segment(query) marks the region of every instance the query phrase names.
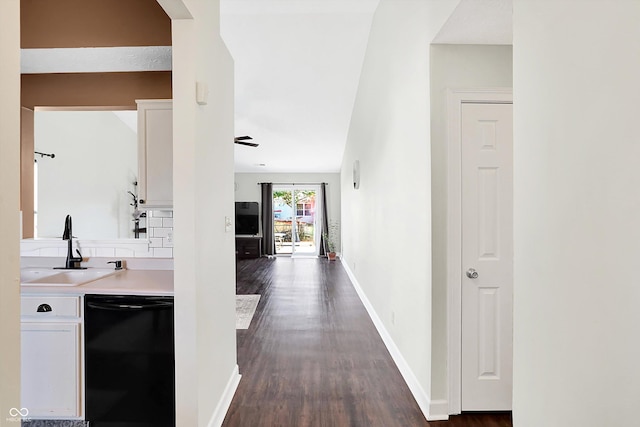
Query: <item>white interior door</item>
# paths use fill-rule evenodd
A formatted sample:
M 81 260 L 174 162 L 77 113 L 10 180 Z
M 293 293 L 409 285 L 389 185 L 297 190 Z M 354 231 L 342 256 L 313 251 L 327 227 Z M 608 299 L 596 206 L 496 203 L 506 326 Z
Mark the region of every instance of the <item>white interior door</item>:
M 512 349 L 513 237 L 513 143 L 512 105 L 465 103 L 462 107 L 461 140 L 462 148 L 462 360 L 461 374 L 462 388 L 462 411 L 510 410 L 512 402 Z

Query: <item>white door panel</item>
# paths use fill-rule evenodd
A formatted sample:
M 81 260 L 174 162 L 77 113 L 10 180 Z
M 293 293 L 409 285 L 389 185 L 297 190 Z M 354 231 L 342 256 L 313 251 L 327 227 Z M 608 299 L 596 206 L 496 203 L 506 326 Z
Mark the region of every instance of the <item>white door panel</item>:
M 512 298 L 513 276 L 513 239 L 512 104 L 462 104 L 461 138 L 462 142 L 462 308 L 462 410 L 511 410 L 512 390 Z M 465 273 L 471 268 L 477 271 L 477 278 L 471 278 Z

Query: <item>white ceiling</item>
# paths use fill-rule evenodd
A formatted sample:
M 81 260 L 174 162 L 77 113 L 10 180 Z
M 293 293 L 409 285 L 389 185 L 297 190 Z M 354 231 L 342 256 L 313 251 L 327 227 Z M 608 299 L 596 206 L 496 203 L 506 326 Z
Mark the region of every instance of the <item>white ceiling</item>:
M 235 61 L 236 115 L 236 135 L 251 135 L 261 146 L 255 149 L 238 145 L 235 149 L 236 172 L 334 172 L 339 171 L 372 20 L 379 0 L 221 0 L 221 33 Z M 433 43 L 478 44 L 512 44 L 512 0 L 462 0 Z
M 221 0 L 221 32 L 235 63 L 235 136 L 250 135 L 261 145 L 257 148 L 235 145 L 236 172 L 335 172 L 339 171 L 372 20 L 379 0 Z M 171 55 L 170 47 L 46 49 L 22 49 L 22 70 L 27 73 L 161 70 L 170 68 Z M 512 0 L 462 0 L 433 42 L 461 44 L 512 44 Z
M 234 59 L 236 116 L 235 131 L 237 136 L 250 135 L 261 146 L 254 148 L 235 145 L 236 172 L 338 172 L 340 167 L 371 24 L 379 0 L 323 0 L 221 0 L 221 34 Z
M 508 45 L 512 44 L 513 32 L 512 18 L 513 0 L 461 0 L 459 4 L 433 41 L 436 44 L 475 44 Z

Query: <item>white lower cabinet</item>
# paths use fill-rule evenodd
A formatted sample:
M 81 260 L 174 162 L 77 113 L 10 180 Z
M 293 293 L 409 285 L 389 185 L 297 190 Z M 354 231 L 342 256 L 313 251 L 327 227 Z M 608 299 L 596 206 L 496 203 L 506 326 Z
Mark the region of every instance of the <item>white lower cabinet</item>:
M 21 405 L 29 411 L 28 417 L 36 419 L 79 419 L 83 418 L 82 336 L 81 296 L 22 296 L 21 348 Z

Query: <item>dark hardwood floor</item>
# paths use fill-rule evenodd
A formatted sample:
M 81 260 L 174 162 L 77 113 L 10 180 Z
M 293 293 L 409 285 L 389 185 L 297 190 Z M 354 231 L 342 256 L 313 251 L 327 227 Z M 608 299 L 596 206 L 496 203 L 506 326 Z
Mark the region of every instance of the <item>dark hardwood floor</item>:
M 249 329 L 237 331 L 238 363 L 242 378 L 223 425 L 227 427 L 301 427 L 305 426 L 330 427 L 350 426 L 354 427 L 435 426 L 458 427 L 512 427 L 510 413 L 496 414 L 465 414 L 444 422 L 427 422 L 390 356 L 340 263 L 319 259 L 295 259 L 281 257 L 237 261 L 237 294 L 260 294 L 261 298 Z

